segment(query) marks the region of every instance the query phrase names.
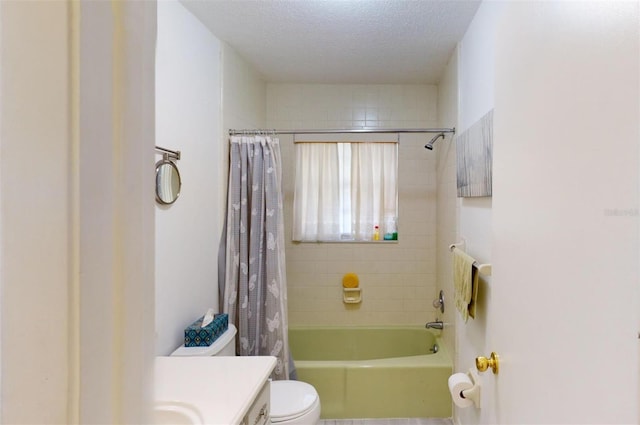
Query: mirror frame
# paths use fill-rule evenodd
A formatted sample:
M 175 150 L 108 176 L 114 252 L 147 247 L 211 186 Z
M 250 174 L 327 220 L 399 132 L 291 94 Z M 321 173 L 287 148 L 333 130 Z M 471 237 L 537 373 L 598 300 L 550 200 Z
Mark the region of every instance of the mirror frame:
M 176 164 L 172 161 L 165 157 L 156 163 L 156 175 L 155 184 L 156 202 L 162 205 L 170 205 L 174 203 L 179 197 L 181 192 L 181 188 L 182 184 L 181 177 L 179 170 Z M 158 181 L 158 178 L 161 167 L 166 164 L 170 165 L 176 173 L 178 181 L 178 187 L 177 192 L 174 198 L 169 202 L 165 201 L 160 197 Z

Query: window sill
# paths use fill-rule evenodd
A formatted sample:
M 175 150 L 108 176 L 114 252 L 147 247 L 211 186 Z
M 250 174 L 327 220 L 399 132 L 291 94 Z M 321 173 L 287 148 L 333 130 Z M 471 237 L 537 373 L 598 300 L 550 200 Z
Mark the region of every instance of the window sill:
M 398 244 L 400 240 L 389 240 L 367 241 L 361 241 L 345 240 L 343 241 L 292 241 L 292 243 L 297 244 Z

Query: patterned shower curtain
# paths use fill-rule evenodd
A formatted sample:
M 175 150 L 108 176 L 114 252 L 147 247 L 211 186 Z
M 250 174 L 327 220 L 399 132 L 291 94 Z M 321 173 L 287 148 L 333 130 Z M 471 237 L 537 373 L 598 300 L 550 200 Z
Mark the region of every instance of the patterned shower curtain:
M 289 358 L 286 281 L 283 222 L 283 206 L 281 182 L 282 166 L 278 139 L 264 136 L 233 136 L 230 142 L 230 162 L 226 227 L 226 236 L 224 240 L 225 269 L 222 305 L 223 312 L 228 313 L 230 321 L 238 328 L 238 353 L 243 356 L 271 355 L 277 357 L 277 364 L 273 374 L 273 379 L 289 379 Z

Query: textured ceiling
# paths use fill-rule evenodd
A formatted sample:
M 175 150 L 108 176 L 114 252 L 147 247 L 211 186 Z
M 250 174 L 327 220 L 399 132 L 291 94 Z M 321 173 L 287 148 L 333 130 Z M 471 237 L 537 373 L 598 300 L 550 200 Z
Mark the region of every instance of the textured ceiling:
M 180 0 L 183 4 L 207 26 L 218 38 L 231 46 L 270 82 L 307 83 L 437 83 L 456 44 L 463 36 L 479 5 L 479 0 L 468 1 L 404 0 L 264 0 L 258 1 L 236 0 Z

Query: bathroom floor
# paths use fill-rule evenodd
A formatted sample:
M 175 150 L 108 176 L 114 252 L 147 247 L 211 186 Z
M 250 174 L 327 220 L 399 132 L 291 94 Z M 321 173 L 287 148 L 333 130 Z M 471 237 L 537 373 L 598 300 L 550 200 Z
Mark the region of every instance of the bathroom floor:
M 447 418 L 398 418 L 394 419 L 326 419 L 320 420 L 319 425 L 452 425 L 453 423 L 451 419 Z

